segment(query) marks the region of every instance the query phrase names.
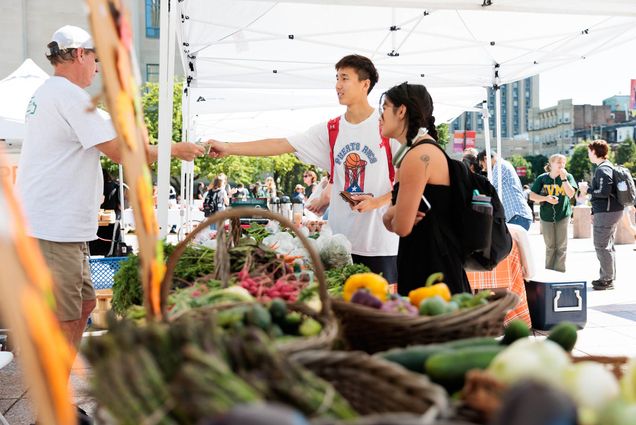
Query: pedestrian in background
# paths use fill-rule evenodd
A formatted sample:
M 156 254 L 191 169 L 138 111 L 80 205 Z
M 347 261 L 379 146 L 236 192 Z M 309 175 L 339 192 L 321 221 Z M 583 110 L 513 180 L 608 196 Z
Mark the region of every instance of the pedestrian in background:
M 607 158 L 609 147 L 605 140 L 594 140 L 588 147 L 588 157 L 593 164 L 597 165 L 590 188 L 593 219 L 593 242 L 600 265 L 599 279 L 592 281 L 593 289 L 598 290 L 614 289 L 613 283 L 616 272 L 615 251 L 614 242 L 617 226 L 623 215 L 623 207 L 614 196 L 615 188 L 612 163 Z
M 566 171 L 566 157 L 560 154 L 556 154 L 551 156 L 545 167 L 546 173 L 540 175 L 534 182 L 529 196 L 530 200 L 540 203 L 540 224 L 546 248 L 545 268 L 562 272 L 566 271 L 565 265 L 568 239 L 567 235 L 568 227 L 572 213 L 571 199 L 576 192 L 577 186 L 573 176 Z
M 507 223 L 520 225 L 528 231 L 533 220 L 533 214 L 529 207 L 519 178 L 513 165 L 509 162 L 499 157 L 494 150 L 491 154 L 492 176 L 492 183 L 498 192 L 502 194 L 501 198 L 504 208 Z M 486 151 L 484 150 L 478 154 L 478 160 L 481 165 L 483 170 L 487 170 Z M 499 167 L 495 165 L 499 162 L 501 163 L 502 188 L 499 188 Z

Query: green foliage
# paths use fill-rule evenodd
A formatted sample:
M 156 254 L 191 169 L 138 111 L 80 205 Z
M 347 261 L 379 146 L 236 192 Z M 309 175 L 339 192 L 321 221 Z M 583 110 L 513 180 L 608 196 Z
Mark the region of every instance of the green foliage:
M 544 168 L 548 161 L 548 157 L 539 153 L 538 155 L 529 155 L 524 157 L 530 164 L 532 172 L 533 179 L 545 172 Z
M 442 123 L 437 126 L 436 127 L 438 134 L 438 139 L 437 141 L 440 146 L 445 150 L 448 143 L 449 143 L 450 137 L 449 127 L 447 123 Z
M 591 176 L 592 164 L 588 157 L 588 144 L 584 142 L 575 146 L 572 154 L 568 159 L 566 167 L 569 173 L 571 173 L 576 181 L 591 181 Z
M 515 167 L 526 167 L 526 176 L 519 176 L 521 183 L 525 185 L 534 180 L 535 177 L 532 170 L 531 163 L 524 158 L 520 155 L 513 155 L 508 159 L 511 164 Z
M 616 150 L 615 155 L 615 160 L 617 164 L 623 164 L 636 161 L 636 144 L 630 137 L 620 144 Z
M 627 162 L 626 161 L 623 165 L 631 171 L 632 175 L 636 174 L 636 160 L 633 161 Z

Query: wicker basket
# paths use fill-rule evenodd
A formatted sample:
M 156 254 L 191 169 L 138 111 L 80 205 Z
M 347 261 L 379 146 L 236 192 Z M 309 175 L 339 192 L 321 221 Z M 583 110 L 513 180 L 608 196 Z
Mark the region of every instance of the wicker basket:
M 486 371 L 478 370 L 471 370 L 466 376 L 466 383 L 462 391 L 462 399 L 465 406 L 471 410 L 479 420 L 480 423 L 487 423 L 501 407 L 502 400 L 507 387 Z M 627 357 L 585 356 L 571 357 L 573 363 L 588 361 L 596 362 L 602 364 L 619 379 L 621 378 L 629 360 Z
M 348 303 L 341 300 L 332 300 L 333 310 L 340 323 L 342 335 L 351 348 L 372 353 L 410 345 L 436 343 L 477 336 L 500 336 L 503 331 L 503 323 L 506 313 L 518 303 L 518 297 L 514 293 L 507 292 L 493 295 L 488 304 L 439 316 L 409 316 L 397 314 L 390 314 L 383 311 L 352 303 Z
M 333 385 L 338 392 L 362 415 L 385 413 L 405 412 L 419 414 L 435 419 L 440 413 L 446 412 L 448 405 L 448 399 L 444 389 L 430 381 L 426 376 L 410 372 L 399 366 L 358 351 L 338 351 L 312 350 L 292 355 L 292 359 L 296 361 Z
M 318 292 L 322 304 L 321 311 L 317 312 L 302 303 L 288 304 L 288 308 L 314 318 L 322 324 L 323 328 L 319 335 L 311 337 L 298 337 L 290 341 L 278 342 L 276 346 L 279 350 L 289 354 L 300 351 L 331 348 L 338 334 L 338 326 L 331 309 L 331 302 L 328 296 L 324 269 L 320 258 L 306 236 L 296 230 L 296 228 L 291 221 L 281 215 L 263 209 L 239 207 L 217 212 L 202 222 L 181 242 L 177 246 L 168 260 L 166 274 L 164 279 L 162 299 L 167 299 L 167 293 L 171 285 L 175 266 L 186 247 L 199 232 L 209 229 L 210 224 L 215 223 L 219 224 L 229 219 L 231 223 L 230 229 L 231 241 L 226 241 L 226 231 L 217 231 L 217 248 L 215 258 L 216 269 L 215 276 L 223 281 L 224 286 L 228 285 L 230 274 L 230 263 L 228 251 L 228 245 L 232 243 L 237 244 L 241 231 L 239 218 L 244 217 L 261 217 L 280 222 L 282 225 L 291 229 L 302 242 L 311 259 L 315 278 L 318 282 Z M 228 308 L 226 304 L 218 308 Z M 165 309 L 165 301 L 162 305 Z

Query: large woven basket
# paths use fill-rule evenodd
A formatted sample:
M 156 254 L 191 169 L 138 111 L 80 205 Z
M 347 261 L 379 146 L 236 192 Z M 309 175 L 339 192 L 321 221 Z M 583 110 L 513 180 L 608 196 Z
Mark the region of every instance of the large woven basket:
M 478 420 L 479 423 L 488 423 L 494 416 L 501 406 L 503 397 L 508 387 L 489 373 L 489 372 L 481 370 L 471 370 L 466 376 L 466 382 L 462 392 L 462 400 L 465 405 Z M 629 361 L 629 357 L 587 356 L 573 356 L 571 358 L 573 363 L 588 361 L 599 363 L 603 365 L 606 369 L 615 375 L 617 379 L 621 378 Z
M 405 412 L 424 415 L 434 419 L 441 413 L 445 413 L 448 408 L 448 399 L 444 389 L 430 381 L 426 376 L 410 372 L 400 366 L 358 351 L 338 351 L 312 350 L 294 354 L 291 358 L 332 384 L 335 388 L 352 406 L 356 411 L 363 415 L 385 413 Z
M 215 277 L 223 281 L 224 286 L 228 285 L 230 277 L 230 261 L 228 251 L 228 245 L 237 243 L 240 236 L 240 218 L 251 217 L 260 217 L 276 221 L 293 231 L 300 240 L 310 256 L 314 273 L 314 277 L 318 282 L 318 291 L 321 302 L 321 311 L 317 312 L 302 303 L 288 303 L 288 308 L 314 318 L 321 323 L 323 327 L 321 333 L 312 337 L 300 337 L 282 342 L 277 342 L 277 349 L 288 354 L 300 351 L 315 349 L 330 349 L 338 334 L 338 326 L 331 309 L 331 302 L 328 295 L 324 270 L 322 263 L 319 256 L 306 236 L 299 232 L 291 221 L 281 215 L 263 209 L 239 207 L 217 212 L 202 222 L 181 242 L 177 246 L 168 260 L 164 282 L 171 282 L 176 264 L 187 246 L 198 233 L 209 229 L 210 224 L 215 223 L 220 230 L 217 233 L 217 247 L 215 257 Z M 226 220 L 230 220 L 230 240 L 227 240 L 227 236 L 222 225 Z M 165 297 L 170 285 L 165 283 L 163 287 L 166 292 Z M 217 308 L 227 308 L 231 305 L 225 304 Z
M 518 298 L 516 294 L 508 292 L 493 295 L 489 300 L 488 304 L 439 316 L 410 316 L 398 314 L 391 314 L 383 311 L 352 303 L 348 303 L 337 299 L 332 300 L 333 310 L 340 323 L 342 335 L 351 348 L 371 353 L 388 350 L 392 348 L 418 344 L 426 344 L 479 336 L 500 336 L 503 332 L 503 323 L 506 313 L 518 303 Z

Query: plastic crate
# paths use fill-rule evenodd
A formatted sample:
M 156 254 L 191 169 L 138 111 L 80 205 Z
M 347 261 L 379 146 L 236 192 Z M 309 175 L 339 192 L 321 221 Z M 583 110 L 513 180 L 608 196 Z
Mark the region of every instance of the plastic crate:
M 104 258 L 90 258 L 89 260 L 92 282 L 95 289 L 108 289 L 112 288 L 114 281 L 114 275 L 119 269 L 122 261 L 124 261 L 129 257 L 106 257 Z

